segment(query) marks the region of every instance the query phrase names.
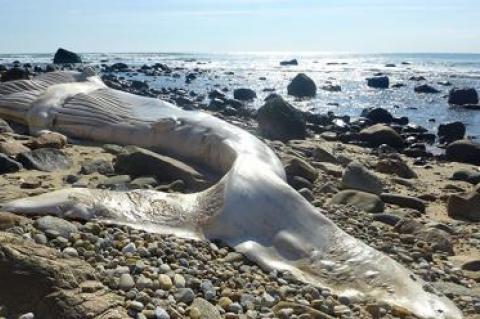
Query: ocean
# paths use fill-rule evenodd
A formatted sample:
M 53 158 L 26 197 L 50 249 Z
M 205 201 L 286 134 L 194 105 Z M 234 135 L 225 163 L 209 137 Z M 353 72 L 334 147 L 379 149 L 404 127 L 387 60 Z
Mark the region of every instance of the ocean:
M 258 108 L 263 104 L 263 100 L 272 90 L 288 98 L 297 108 L 323 113 L 332 111 L 337 115 L 348 115 L 357 118 L 365 107 L 383 107 L 397 116 L 407 116 L 411 122 L 425 127 L 434 132 L 440 123 L 455 121 L 462 121 L 466 126 L 468 135 L 474 138 L 480 138 L 480 111 L 470 110 L 449 106 L 445 97 L 451 87 L 472 87 L 480 91 L 480 54 L 356 54 L 334 53 L 265 53 L 87 53 L 81 54 L 85 64 L 99 65 L 103 62 L 110 64 L 120 62 L 139 67 L 145 64 L 163 63 L 183 74 L 188 70 L 198 69 L 203 72 L 189 84 L 185 84 L 185 77 L 161 76 L 146 76 L 142 74 L 125 74 L 129 77 L 147 81 L 152 88 L 180 88 L 204 94 L 213 89 L 220 89 L 227 87 L 233 96 L 233 89 L 244 87 L 254 89 L 259 97 L 250 106 Z M 299 72 L 305 73 L 315 81 L 319 89 L 315 98 L 300 101 L 287 96 L 287 84 Z M 17 59 L 20 63 L 42 64 L 51 63 L 54 54 L 0 54 L 0 64 L 10 64 Z M 391 85 L 397 83 L 404 83 L 404 87 L 385 89 L 372 89 L 367 87 L 365 79 L 380 71 L 389 76 Z M 418 94 L 414 92 L 414 86 L 425 82 L 440 90 L 440 94 Z M 328 83 L 341 85 L 341 92 L 329 92 L 319 88 Z M 279 61 L 293 59 L 298 59 L 298 66 L 280 66 Z M 427 80 L 419 82 L 408 79 L 413 76 L 422 76 Z M 449 81 L 452 86 L 445 86 L 438 83 Z M 387 64 L 395 64 L 388 68 Z

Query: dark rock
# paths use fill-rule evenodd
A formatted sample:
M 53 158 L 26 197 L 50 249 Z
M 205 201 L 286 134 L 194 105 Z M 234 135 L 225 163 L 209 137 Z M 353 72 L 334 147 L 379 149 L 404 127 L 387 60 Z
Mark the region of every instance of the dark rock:
M 353 190 L 345 190 L 338 193 L 330 200 L 329 204 L 342 205 L 350 205 L 360 210 L 372 213 L 380 213 L 384 211 L 384 204 L 380 197 L 374 194 Z
M 0 81 L 3 82 L 27 79 L 29 78 L 29 74 L 28 70 L 22 68 L 16 67 L 15 67 L 8 70 L 1 75 L 1 77 Z
M 30 169 L 36 169 L 42 171 L 51 172 L 51 171 L 67 169 L 71 167 L 72 163 L 70 159 L 61 151 L 57 149 L 49 148 L 40 148 L 42 149 L 37 149 L 30 152 L 21 153 L 17 156 L 17 160 L 22 163 L 25 168 Z
M 79 55 L 73 52 L 66 50 L 62 48 L 59 48 L 55 54 L 53 61 L 54 64 L 63 64 L 78 63 L 82 63 L 82 61 Z
M 423 93 L 432 94 L 439 93 L 441 92 L 437 89 L 427 84 L 422 84 L 414 87 L 414 91 L 417 93 Z
M 425 77 L 421 76 L 411 76 L 409 79 L 409 80 L 414 81 L 425 81 L 426 79 Z
M 9 133 L 13 133 L 13 131 L 9 124 L 4 120 L 0 118 L 0 134 Z
M 306 135 L 306 122 L 302 113 L 279 96 L 268 99 L 266 102 L 257 112 L 257 119 L 261 133 L 265 136 L 272 139 L 276 139 L 284 141 L 292 139 L 304 139 Z
M 438 128 L 438 134 L 441 143 L 450 143 L 454 141 L 463 139 L 465 135 L 466 131 L 465 125 L 463 123 L 456 121 L 457 122 L 452 122 L 448 123 L 440 124 Z
M 467 262 L 462 265 L 462 269 L 468 271 L 480 271 L 480 260 L 473 260 L 468 262 Z
M 225 98 L 225 94 L 218 90 L 213 90 L 208 93 L 208 97 L 211 99 L 219 99 L 224 100 Z
M 389 214 L 376 214 L 373 216 L 373 220 L 378 221 L 391 226 L 395 226 L 400 220 L 401 218 L 395 215 Z
M 389 78 L 386 76 L 373 76 L 375 77 L 371 77 L 367 78 L 367 84 L 369 87 L 376 88 L 388 88 L 389 86 Z
M 458 105 L 473 104 L 478 104 L 479 100 L 477 91 L 473 88 L 453 88 L 449 91 L 448 102 L 450 104 Z
M 298 65 L 298 63 L 297 59 L 293 59 L 291 60 L 281 61 L 280 64 L 282 66 L 294 65 Z
M 464 140 L 459 140 L 452 143 L 447 146 L 446 151 L 446 158 L 451 161 L 461 162 L 476 165 L 480 165 L 480 144 L 476 144 L 469 140 L 463 139 Z
M 0 154 L 0 174 L 11 173 L 16 172 L 22 169 L 23 168 L 22 164 L 21 164 L 4 154 Z
M 362 111 L 361 116 L 366 118 L 373 122 L 373 124 L 382 123 L 392 123 L 394 120 L 394 118 L 390 112 L 382 108 L 367 108 Z
M 255 91 L 247 88 L 240 88 L 234 90 L 234 99 L 243 101 L 247 101 L 255 99 L 257 96 Z
M 321 87 L 321 89 L 329 92 L 339 92 L 341 91 L 341 87 L 340 85 L 336 85 L 328 84 L 329 85 L 325 85 Z
M 294 189 L 299 190 L 305 188 L 309 189 L 313 189 L 313 185 L 310 181 L 303 177 L 299 176 L 287 176 L 287 180 L 288 184 L 292 186 Z
M 415 197 L 398 194 L 384 193 L 383 192 L 380 196 L 383 202 L 396 205 L 402 207 L 411 208 L 416 210 L 422 213 L 425 213 L 426 205 L 424 201 Z
M 376 124 L 360 131 L 359 138 L 364 141 L 372 147 L 377 147 L 383 144 L 385 144 L 398 149 L 404 147 L 404 141 L 402 137 L 392 128 L 382 124 Z
M 454 172 L 452 177 L 451 179 L 453 180 L 464 181 L 469 183 L 475 185 L 480 183 L 480 172 L 477 171 L 460 169 Z
M 89 161 L 82 163 L 80 171 L 80 174 L 89 175 L 94 173 L 98 173 L 102 175 L 110 175 L 114 173 L 114 170 L 113 165 L 111 161 L 99 159 L 100 160 L 95 160 Z
M 128 70 L 129 68 L 127 64 L 118 62 L 110 66 L 110 68 L 111 70 L 117 72 L 124 72 Z
M 202 174 L 192 167 L 175 159 L 152 152 L 148 150 L 137 147 L 128 147 L 125 152 L 118 155 L 114 167 L 116 173 L 121 174 L 127 174 L 135 177 L 150 176 L 154 175 L 159 183 L 169 183 L 180 179 L 184 181 L 189 188 L 196 190 L 207 185 L 206 178 Z
M 295 77 L 287 87 L 288 94 L 293 96 L 300 97 L 312 97 L 316 95 L 316 91 L 317 89 L 315 84 L 313 80 L 303 73 L 299 73 Z

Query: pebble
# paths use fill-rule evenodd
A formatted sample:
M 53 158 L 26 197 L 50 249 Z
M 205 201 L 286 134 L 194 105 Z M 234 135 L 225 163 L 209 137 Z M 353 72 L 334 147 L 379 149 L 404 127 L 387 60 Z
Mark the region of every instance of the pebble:
M 171 278 L 167 275 L 165 274 L 161 274 L 158 276 L 159 286 L 160 288 L 167 291 L 173 286 Z
M 192 289 L 188 288 L 181 288 L 177 290 L 174 295 L 176 300 L 179 302 L 182 302 L 186 304 L 190 304 L 194 300 L 195 296 L 195 294 Z
M 127 274 L 125 273 L 120 276 L 119 285 L 119 289 L 126 291 L 127 291 L 135 287 L 135 283 L 134 280 L 130 274 Z

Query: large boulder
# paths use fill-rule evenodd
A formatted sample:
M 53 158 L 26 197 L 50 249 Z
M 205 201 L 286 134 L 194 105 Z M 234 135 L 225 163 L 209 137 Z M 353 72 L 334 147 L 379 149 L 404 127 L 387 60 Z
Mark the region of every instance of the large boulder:
M 375 76 L 367 78 L 367 84 L 369 87 L 376 88 L 388 88 L 389 86 L 389 80 L 388 76 Z
M 245 88 L 234 89 L 234 99 L 242 101 L 247 101 L 255 99 L 257 96 L 255 91 L 251 89 Z
M 380 196 L 383 202 L 395 205 L 406 208 L 411 208 L 416 210 L 424 214 L 426 209 L 426 205 L 425 201 L 415 197 L 399 194 L 386 193 L 382 193 Z
M 448 202 L 448 208 L 447 206 L 448 215 L 453 218 L 459 218 L 464 219 L 475 222 L 480 222 L 480 186 L 476 186 L 474 190 L 469 193 L 461 195 L 455 194 L 450 195 Z
M 359 190 L 365 192 L 378 194 L 382 193 L 384 186 L 381 180 L 373 173 L 368 170 L 365 166 L 358 162 L 354 161 L 349 164 L 345 170 L 342 179 L 342 186 L 346 189 L 354 189 Z
M 466 139 L 462 139 L 454 142 L 448 145 L 446 149 L 446 158 L 451 161 L 467 163 L 475 165 L 480 165 L 480 144 L 474 143 L 471 141 Z
M 57 149 L 49 148 L 41 148 L 29 152 L 21 153 L 17 156 L 17 160 L 22 163 L 25 168 L 30 169 L 36 169 L 42 171 L 51 172 L 57 170 L 61 170 L 70 168 L 72 164 L 71 160 L 61 151 Z
M 54 64 L 67 64 L 74 63 L 72 64 L 78 63 L 82 63 L 81 57 L 77 54 L 73 52 L 66 50 L 62 48 L 59 48 L 55 54 L 53 61 Z
M 340 192 L 333 196 L 329 203 L 331 205 L 349 205 L 354 207 L 360 210 L 365 211 L 371 213 L 380 213 L 384 211 L 384 204 L 378 195 L 373 194 L 359 191 L 355 190 L 345 190 Z
M 379 160 L 376 166 L 376 171 L 386 174 L 393 174 L 405 179 L 417 178 L 417 174 L 409 167 L 407 163 L 406 163 L 400 159 L 394 158 L 384 158 Z
M 453 88 L 449 91 L 448 102 L 450 104 L 459 105 L 474 104 L 478 104 L 479 100 L 477 91 L 473 88 Z
M 13 67 L 2 74 L 0 80 L 2 82 L 13 81 L 17 80 L 28 79 L 29 77 L 29 73 L 26 69 L 18 67 Z
M 195 169 L 185 163 L 169 157 L 158 154 L 148 150 L 133 146 L 125 148 L 125 152 L 118 154 L 115 162 L 114 169 L 117 174 L 126 174 L 133 177 L 150 176 L 155 176 L 158 182 L 163 183 L 170 183 L 180 179 L 184 181 L 188 188 L 192 190 L 197 190 L 206 186 L 207 182 L 206 177 Z
M 276 139 L 284 141 L 292 139 L 304 139 L 306 135 L 306 121 L 302 113 L 286 101 L 281 96 L 274 96 L 266 100 L 266 103 L 257 111 L 257 119 L 261 133 L 267 138 Z
M 463 139 L 465 135 L 466 131 L 465 125 L 461 122 L 457 121 L 455 122 L 445 123 L 439 125 L 437 135 L 439 136 L 441 144 L 442 143 L 450 143 L 457 140 Z
M 404 147 L 404 141 L 400 134 L 390 127 L 383 124 L 377 124 L 366 128 L 360 131 L 359 138 L 364 141 L 372 147 L 377 147 L 383 144 L 385 144 L 398 149 Z
M 361 116 L 366 118 L 373 122 L 374 124 L 383 123 L 391 123 L 395 120 L 394 119 L 393 115 L 388 111 L 382 108 L 367 108 L 362 110 Z
M 295 77 L 287 87 L 288 94 L 297 97 L 312 97 L 316 95 L 316 91 L 317 89 L 316 85 L 313 80 L 303 73 L 299 73 Z

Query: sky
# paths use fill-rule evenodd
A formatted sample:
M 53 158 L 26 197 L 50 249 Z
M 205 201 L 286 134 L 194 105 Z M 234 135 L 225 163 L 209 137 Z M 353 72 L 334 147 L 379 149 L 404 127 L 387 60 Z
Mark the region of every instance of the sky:
M 440 52 L 465 53 L 480 53 L 480 0 L 279 0 L 67 0 L 0 0 L 0 53 L 48 53 L 62 47 L 78 52 L 316 52 L 385 53 Z

